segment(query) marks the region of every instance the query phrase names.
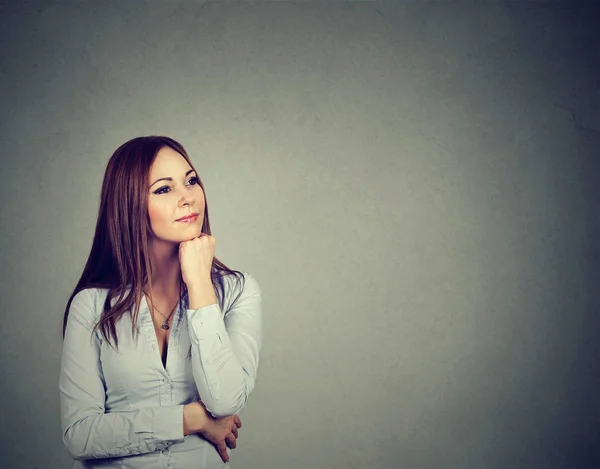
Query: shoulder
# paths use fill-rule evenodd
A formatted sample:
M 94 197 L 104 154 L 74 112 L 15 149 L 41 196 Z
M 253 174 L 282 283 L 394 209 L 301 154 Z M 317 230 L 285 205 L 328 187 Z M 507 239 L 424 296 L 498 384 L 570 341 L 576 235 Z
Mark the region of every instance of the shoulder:
M 108 289 L 104 288 L 90 287 L 91 288 L 86 288 L 80 291 L 73 297 L 72 304 L 76 304 L 88 306 L 100 302 L 104 303 L 105 300 L 108 293 Z
M 78 292 L 73 298 L 69 307 L 69 319 L 75 319 L 82 323 L 88 327 L 92 327 L 100 318 L 108 291 L 108 289 L 102 288 L 87 288 Z
M 261 291 L 259 284 L 255 277 L 251 273 L 245 272 L 239 272 L 235 273 L 230 273 L 222 277 L 223 281 L 224 297 L 224 305 L 226 310 L 227 310 L 249 298 L 254 297 L 260 297 Z
M 244 296 L 249 296 L 261 293 L 257 279 L 250 273 L 246 272 L 240 272 L 237 274 L 229 274 L 223 278 L 227 286 L 225 291 L 229 290 L 230 294 L 236 296 L 241 294 Z

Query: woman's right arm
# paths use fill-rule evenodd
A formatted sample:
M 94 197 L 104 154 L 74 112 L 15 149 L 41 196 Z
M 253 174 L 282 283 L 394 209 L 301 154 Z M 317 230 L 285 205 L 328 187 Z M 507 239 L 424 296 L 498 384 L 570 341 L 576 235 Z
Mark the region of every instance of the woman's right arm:
M 68 451 L 74 459 L 84 459 L 117 457 L 148 453 L 163 449 L 184 439 L 184 405 L 150 407 L 124 412 L 105 413 L 105 391 L 100 359 L 100 344 L 97 335 L 91 333 L 95 323 L 94 299 L 91 290 L 84 290 L 76 295 L 71 303 L 63 346 L 59 384 L 63 441 Z

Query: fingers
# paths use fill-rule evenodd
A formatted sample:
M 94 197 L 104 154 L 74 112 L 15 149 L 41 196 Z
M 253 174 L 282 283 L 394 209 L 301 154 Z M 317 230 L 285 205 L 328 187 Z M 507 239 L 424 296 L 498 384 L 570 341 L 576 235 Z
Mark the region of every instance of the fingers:
M 237 428 L 241 428 L 242 427 L 242 423 L 240 419 L 237 414 L 235 415 L 234 416 L 234 423 L 236 424 Z
M 226 436 L 225 440 L 228 447 L 232 449 L 236 448 L 236 437 L 231 433 L 230 433 Z
M 238 427 L 234 425 L 233 426 L 231 430 L 231 432 L 235 437 L 237 440 L 238 436 Z
M 223 462 L 227 463 L 229 460 L 229 455 L 228 455 L 226 446 L 225 442 L 221 442 L 221 443 L 217 445 L 217 450 L 219 454 L 223 461 Z
M 192 239 L 192 241 L 195 241 L 197 239 L 206 238 L 210 244 L 215 242 L 215 238 L 213 236 L 206 233 L 201 232 L 197 237 Z

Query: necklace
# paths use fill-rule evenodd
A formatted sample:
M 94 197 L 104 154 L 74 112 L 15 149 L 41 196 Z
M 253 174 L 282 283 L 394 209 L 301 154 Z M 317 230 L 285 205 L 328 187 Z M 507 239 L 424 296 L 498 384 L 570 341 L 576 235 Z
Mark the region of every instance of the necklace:
M 166 316 L 156 308 L 156 307 L 151 300 L 152 309 L 154 312 L 154 310 L 160 314 L 164 319 L 165 317 L 165 322 L 160 327 L 164 330 L 169 330 L 170 328 L 169 321 L 174 312 L 178 305 L 180 300 L 180 298 L 179 298 L 177 302 L 173 308 L 168 316 Z M 181 298 L 181 282 L 180 284 L 180 296 Z
M 166 316 L 162 313 L 153 305 L 153 309 L 165 318 L 165 322 L 161 325 L 161 328 L 165 330 L 169 330 L 170 329 L 169 320 L 173 314 L 177 306 L 177 303 L 172 310 L 168 317 Z

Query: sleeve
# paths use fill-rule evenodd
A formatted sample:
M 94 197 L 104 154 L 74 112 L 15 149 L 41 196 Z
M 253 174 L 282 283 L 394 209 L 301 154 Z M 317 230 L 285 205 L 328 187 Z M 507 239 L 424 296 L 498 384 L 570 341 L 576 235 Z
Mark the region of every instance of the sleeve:
M 71 303 L 63 346 L 59 384 L 60 392 L 61 422 L 64 444 L 74 459 L 85 459 L 119 457 L 152 452 L 163 449 L 176 442 L 183 441 L 183 405 L 150 407 L 124 412 L 105 413 L 105 390 L 100 359 L 100 339 L 97 334 L 92 332 L 95 321 L 93 293 L 89 290 L 83 290 L 76 295 Z
M 245 274 L 245 282 L 243 290 L 235 302 L 224 315 L 218 304 L 209 305 L 196 310 L 187 309 L 187 315 L 191 345 L 191 357 L 193 374 L 198 391 L 207 410 L 216 418 L 237 414 L 246 403 L 249 395 L 254 388 L 262 339 L 262 317 L 261 292 L 257 282 L 250 274 Z

